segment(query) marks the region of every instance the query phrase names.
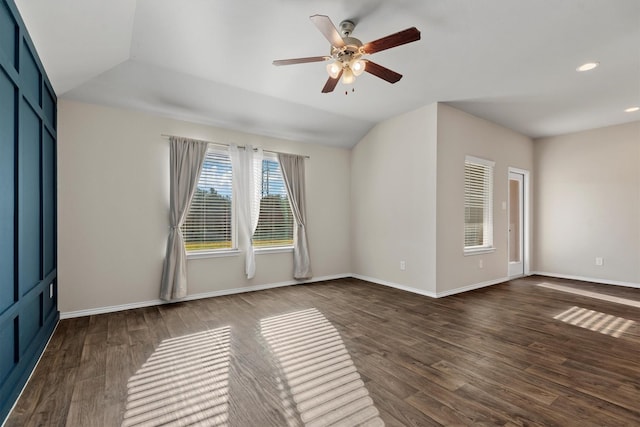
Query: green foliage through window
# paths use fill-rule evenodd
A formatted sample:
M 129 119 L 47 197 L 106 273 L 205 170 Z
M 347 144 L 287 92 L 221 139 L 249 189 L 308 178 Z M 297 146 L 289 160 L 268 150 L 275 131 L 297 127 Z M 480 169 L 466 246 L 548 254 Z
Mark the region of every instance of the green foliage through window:
M 272 157 L 268 157 L 263 160 L 262 165 L 262 196 L 260 206 L 260 214 L 257 228 L 253 237 L 253 243 L 255 247 L 266 247 L 289 246 L 293 244 L 293 217 L 287 195 L 286 189 L 279 164 L 276 158 Z
M 234 233 L 232 171 L 231 160 L 227 151 L 211 148 L 207 152 L 200 177 L 187 215 L 181 228 L 185 243 L 185 247 L 188 252 L 234 249 Z M 262 163 L 261 188 L 261 199 L 258 225 L 253 237 L 253 246 L 258 247 L 274 247 L 291 246 L 293 242 L 293 226 L 294 222 L 277 156 L 266 155 Z
M 233 247 L 232 234 L 232 171 L 230 158 L 227 152 L 213 149 L 208 149 L 201 174 L 186 218 L 181 228 L 185 243 L 186 251 L 212 250 L 219 249 L 229 249 Z

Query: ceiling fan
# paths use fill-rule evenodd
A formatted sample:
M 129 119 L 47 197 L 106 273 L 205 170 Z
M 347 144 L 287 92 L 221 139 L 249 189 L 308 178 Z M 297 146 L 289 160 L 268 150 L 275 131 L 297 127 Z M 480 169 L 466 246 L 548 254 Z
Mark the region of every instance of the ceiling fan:
M 277 66 L 315 62 L 332 61 L 327 66 L 327 71 L 330 76 L 322 90 L 322 93 L 328 93 L 333 91 L 341 77 L 343 84 L 350 84 L 354 82 L 356 77 L 360 75 L 365 71 L 391 83 L 395 83 L 401 79 L 402 75 L 369 60 L 363 57 L 394 47 L 420 40 L 420 31 L 412 27 L 365 44 L 351 35 L 355 27 L 354 21 L 346 20 L 340 23 L 340 33 L 327 15 L 314 15 L 309 18 L 331 44 L 330 55 L 279 60 L 274 60 L 273 64 Z

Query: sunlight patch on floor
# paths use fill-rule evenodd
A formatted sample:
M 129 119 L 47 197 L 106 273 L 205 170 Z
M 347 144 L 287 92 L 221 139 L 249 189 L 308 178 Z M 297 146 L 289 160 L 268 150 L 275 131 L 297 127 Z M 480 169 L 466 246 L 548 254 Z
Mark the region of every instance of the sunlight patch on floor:
M 230 327 L 225 327 L 179 337 L 163 340 L 156 350 L 128 382 L 128 394 L 123 427 L 180 426 L 196 425 L 219 426 L 227 426 L 228 416 L 228 396 L 230 345 Z
M 562 321 L 569 324 L 618 338 L 630 327 L 636 322 L 630 320 L 608 314 L 574 306 L 569 309 L 555 316 L 554 319 Z
M 640 308 L 640 301 L 632 300 L 631 299 L 613 296 L 596 292 L 585 290 L 554 284 L 544 282 L 536 285 L 537 286 L 551 289 L 555 290 L 574 294 L 593 298 L 601 300 L 630 306 Z
M 260 321 L 260 330 L 279 364 L 284 380 L 278 379 L 283 405 L 287 410 L 287 416 L 290 426 L 301 425 L 297 422 L 298 418 L 308 427 L 320 427 L 332 425 L 344 425 L 383 426 L 384 424 L 336 328 L 316 309 L 310 309 L 267 318 Z

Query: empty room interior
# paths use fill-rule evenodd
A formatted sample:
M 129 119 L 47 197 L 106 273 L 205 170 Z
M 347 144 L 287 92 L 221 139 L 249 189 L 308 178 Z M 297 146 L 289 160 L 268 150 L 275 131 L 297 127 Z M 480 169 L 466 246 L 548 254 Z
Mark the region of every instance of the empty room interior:
M 485 0 L 323 0 L 308 2 L 285 0 L 111 0 L 0 0 L 0 422 L 2 426 L 433 426 L 445 425 L 640 426 L 640 3 L 636 0 Z

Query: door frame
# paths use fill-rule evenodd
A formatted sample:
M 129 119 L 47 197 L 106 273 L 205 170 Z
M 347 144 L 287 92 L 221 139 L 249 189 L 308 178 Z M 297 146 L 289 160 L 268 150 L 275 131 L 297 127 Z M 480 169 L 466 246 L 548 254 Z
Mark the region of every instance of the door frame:
M 515 173 L 523 176 L 523 205 L 522 209 L 523 223 L 522 225 L 523 229 L 522 256 L 523 264 L 523 275 L 526 276 L 530 275 L 530 250 L 531 246 L 530 237 L 531 215 L 530 184 L 530 173 L 528 170 L 512 167 L 508 167 L 507 180 L 507 236 L 509 224 L 508 218 L 509 214 L 509 173 Z M 507 276 L 509 276 L 509 239 L 507 238 Z M 520 276 L 511 276 L 515 278 Z

